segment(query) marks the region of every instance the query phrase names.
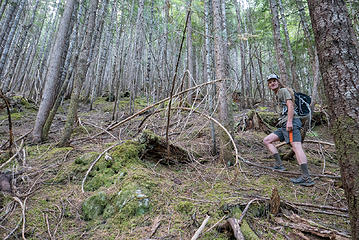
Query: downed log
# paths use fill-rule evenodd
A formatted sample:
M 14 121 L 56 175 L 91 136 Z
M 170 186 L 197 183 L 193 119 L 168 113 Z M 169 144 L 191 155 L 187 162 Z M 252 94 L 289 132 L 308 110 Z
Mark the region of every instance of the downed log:
M 190 156 L 194 156 L 196 157 L 199 155 L 196 153 L 189 153 L 184 149 L 178 146 L 172 145 L 174 144 L 169 144 L 170 154 L 168 154 L 166 140 L 148 130 L 142 132 L 139 138 L 139 142 L 145 146 L 145 149 L 141 157 L 143 159 L 159 162 L 163 164 L 170 165 L 178 164 L 179 163 L 184 164 L 192 162 Z
M 239 127 L 241 131 L 251 130 L 249 129 L 261 130 L 266 132 L 269 130 L 270 132 L 272 128 L 277 128 L 278 119 L 279 115 L 277 113 L 273 112 L 265 111 L 251 110 L 243 115 L 240 120 L 237 124 L 236 126 Z M 321 111 L 322 112 L 313 112 L 311 119 L 311 124 L 312 126 L 326 124 L 327 122 L 326 114 L 325 113 Z
M 280 225 L 294 229 L 306 234 L 315 235 L 313 236 L 329 239 L 344 240 L 348 240 L 351 238 L 347 234 L 339 232 L 336 230 L 330 229 L 325 227 L 306 219 L 302 218 L 295 214 L 290 215 L 292 216 L 286 216 L 287 220 L 282 219 L 284 218 L 278 217 L 274 218 L 275 222 Z

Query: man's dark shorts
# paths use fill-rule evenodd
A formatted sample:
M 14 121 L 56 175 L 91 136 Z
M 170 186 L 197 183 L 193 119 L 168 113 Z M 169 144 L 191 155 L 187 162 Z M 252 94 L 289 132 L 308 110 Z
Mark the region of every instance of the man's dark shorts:
M 294 118 L 293 121 L 293 137 L 292 141 L 295 142 L 301 142 L 301 136 L 300 129 L 302 125 L 301 120 L 298 118 Z M 280 138 L 278 139 L 282 142 L 284 141 L 288 144 L 290 143 L 290 139 L 288 131 L 286 131 L 286 122 L 280 127 L 282 128 L 278 128 L 274 133 L 275 134 Z

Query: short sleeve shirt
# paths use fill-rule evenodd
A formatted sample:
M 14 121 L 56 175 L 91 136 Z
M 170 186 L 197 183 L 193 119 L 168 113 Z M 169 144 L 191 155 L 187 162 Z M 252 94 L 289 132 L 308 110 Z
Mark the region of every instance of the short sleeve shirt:
M 280 118 L 279 116 L 279 121 L 278 125 L 281 125 L 286 122 L 288 118 L 287 113 L 288 111 L 286 103 L 287 100 L 292 100 L 292 96 L 288 89 L 286 88 L 283 88 L 279 89 L 276 95 L 276 97 L 279 107 L 280 110 L 281 108 Z M 298 117 L 297 116 L 297 115 L 294 111 L 294 118 Z

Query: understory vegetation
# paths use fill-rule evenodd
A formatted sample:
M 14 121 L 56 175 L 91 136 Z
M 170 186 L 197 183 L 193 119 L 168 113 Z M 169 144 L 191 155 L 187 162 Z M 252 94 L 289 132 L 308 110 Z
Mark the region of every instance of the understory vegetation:
M 295 239 L 295 235 L 314 239 L 329 239 L 333 235 L 340 239 L 349 239 L 349 222 L 344 194 L 339 178 L 340 174 L 334 147 L 326 124 L 315 124 L 308 133 L 304 145 L 308 157 L 311 173 L 316 182 L 315 186 L 309 188 L 292 185 L 289 178 L 300 173 L 295 158 L 284 161 L 287 171 L 283 172 L 267 169 L 274 163 L 261 141 L 266 132 L 243 127 L 249 112 L 236 110 L 234 118 L 238 124 L 234 134 L 240 160 L 233 167 L 220 161 L 217 155 L 211 156 L 211 140 L 208 121 L 193 113 L 174 112 L 171 119 L 170 138 L 172 155 L 166 155 L 165 134 L 165 112 L 148 112 L 111 131 L 103 131 L 111 123 L 110 110 L 113 103 L 98 99 L 92 111 L 80 111 L 87 108 L 87 104 L 81 104 L 77 122 L 76 133 L 69 147 L 58 147 L 55 143 L 60 135 L 59 130 L 64 126 L 64 116 L 60 113 L 55 119 L 56 131 L 51 131 L 47 142 L 37 145 L 31 144 L 26 135 L 31 129 L 34 119 L 36 106 L 24 100 L 15 106 L 16 98 L 11 98 L 12 109 L 18 109 L 19 118 L 12 118 L 13 130 L 16 141 L 13 151 L 17 154 L 10 163 L 3 165 L 8 158 L 8 150 L 1 150 L 1 174 L 8 172 L 16 173 L 12 181 L 13 192 L 0 192 L 0 237 L 8 239 L 55 239 L 190 239 L 209 215 L 208 222 L 199 239 L 230 239 L 232 233 L 223 225 L 229 218 L 239 219 L 245 213 L 241 227 L 245 239 Z M 277 190 L 281 200 L 278 214 L 273 214 L 270 207 L 271 198 Z M 2 147 L 8 139 L 8 121 L 3 119 L 0 127 Z M 256 112 L 265 112 L 262 116 L 271 116 L 270 107 L 257 107 Z M 280 151 L 283 156 L 291 150 L 286 146 L 281 146 Z M 136 109 L 143 109 L 143 99 L 138 99 Z M 125 102 L 120 108 L 124 118 L 127 106 Z M 7 113 L 2 111 L 0 118 L 7 119 Z M 248 210 L 243 210 L 251 200 Z

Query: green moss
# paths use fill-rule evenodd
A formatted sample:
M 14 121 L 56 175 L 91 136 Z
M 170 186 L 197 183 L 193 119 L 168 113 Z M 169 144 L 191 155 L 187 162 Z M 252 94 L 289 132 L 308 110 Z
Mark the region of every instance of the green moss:
M 132 141 L 128 141 L 114 148 L 107 156 L 100 158 L 90 173 L 89 178 L 85 185 L 85 190 L 90 191 L 94 191 L 98 189 L 102 186 L 107 187 L 111 186 L 117 179 L 117 181 L 123 178 L 127 173 L 126 168 L 136 165 L 141 164 L 139 157 L 139 155 L 143 148 L 141 144 Z
M 11 119 L 12 121 L 19 120 L 23 117 L 23 113 L 19 112 L 15 112 L 10 114 L 11 115 Z M 0 115 L 0 121 L 5 120 L 9 119 L 8 118 L 8 115 L 6 114 L 4 115 Z
M 192 202 L 186 201 L 181 201 L 175 206 L 175 210 L 181 213 L 189 215 L 187 214 L 189 214 L 193 211 L 194 207 L 194 204 Z
M 258 236 L 255 234 L 248 224 L 247 221 L 243 220 L 241 227 L 241 230 L 245 239 L 252 240 L 259 240 Z M 239 219 L 242 213 L 242 212 L 239 207 L 236 207 L 231 210 L 231 212 L 232 216 L 237 219 Z
M 106 195 L 104 192 L 100 192 L 88 198 L 82 205 L 82 215 L 84 219 L 84 220 L 89 221 L 87 220 L 92 220 L 102 215 L 107 204 L 109 203 Z

